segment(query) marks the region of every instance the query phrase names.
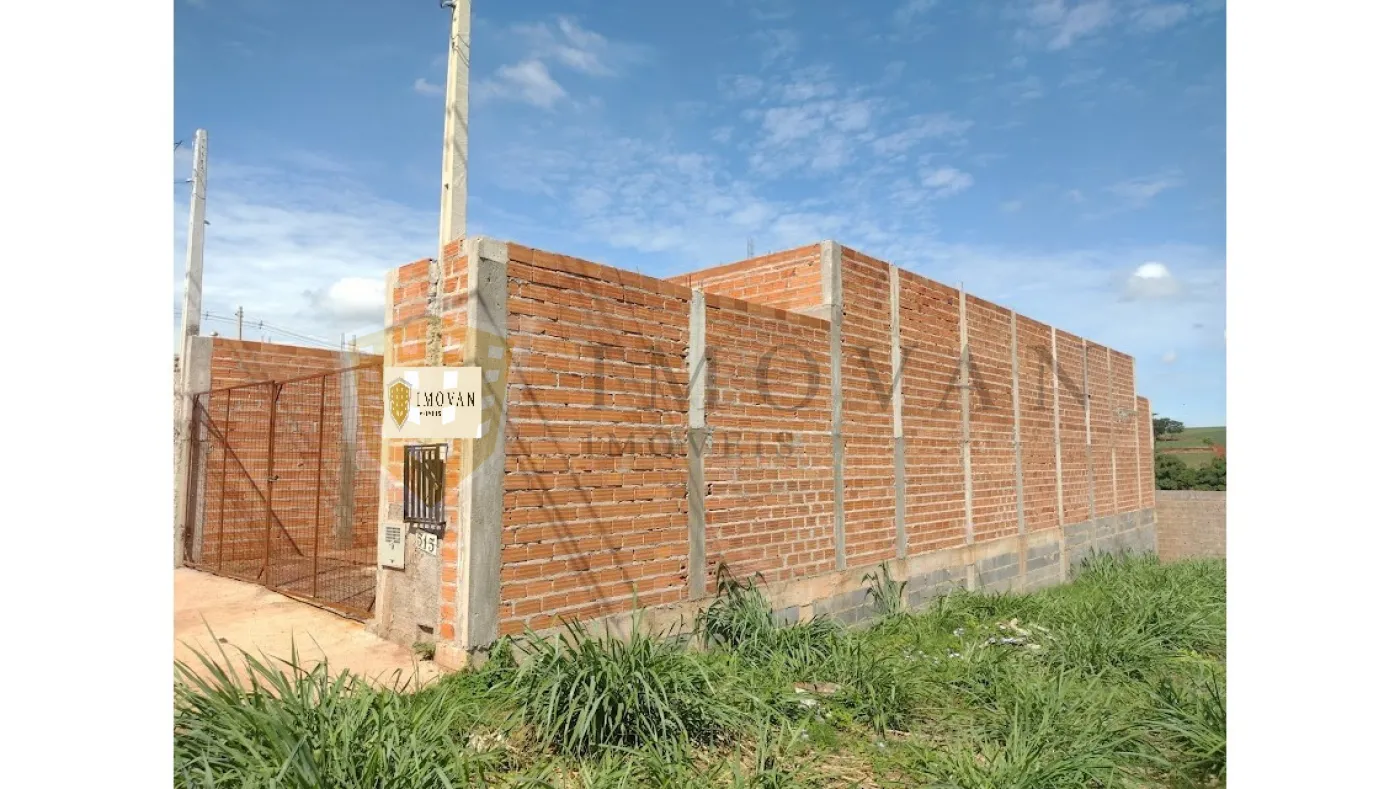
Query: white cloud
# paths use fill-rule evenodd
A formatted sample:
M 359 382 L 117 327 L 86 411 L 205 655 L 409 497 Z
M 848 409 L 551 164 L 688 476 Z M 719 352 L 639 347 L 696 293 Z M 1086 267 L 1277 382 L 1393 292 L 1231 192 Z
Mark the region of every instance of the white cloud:
M 893 15 L 895 23 L 899 25 L 906 25 L 910 24 L 933 9 L 937 4 L 937 0 L 905 0 L 896 10 Z
M 645 60 L 649 55 L 649 49 L 645 46 L 609 40 L 601 34 L 587 29 L 570 16 L 556 16 L 550 24 L 544 22 L 513 26 L 510 31 L 523 42 L 525 53 L 524 61 L 535 60 L 551 62 L 589 76 L 615 76 L 627 67 Z
M 1138 266 L 1126 281 L 1123 294 L 1127 300 L 1148 300 L 1174 298 L 1182 294 L 1182 287 L 1165 264 L 1158 262 L 1147 262 Z
M 440 96 L 444 94 L 445 89 L 443 85 L 432 83 L 422 77 L 416 79 L 413 85 L 413 90 L 419 94 L 433 96 Z
M 1175 350 L 1169 350 L 1162 356 L 1161 361 L 1165 364 L 1169 365 L 1175 363 L 1179 357 Z
M 332 319 L 356 326 L 364 326 L 382 323 L 385 310 L 384 281 L 382 277 L 343 277 L 321 292 L 307 294 L 314 308 L 321 310 Z
M 974 179 L 970 174 L 951 167 L 942 167 L 923 172 L 921 180 L 922 185 L 932 191 L 934 196 L 938 198 L 949 197 L 964 191 L 973 185 Z
M 1023 10 L 1024 25 L 1018 32 L 1020 38 L 1040 44 L 1050 51 L 1063 50 L 1107 27 L 1114 18 L 1114 8 L 1108 0 L 1092 0 L 1071 4 L 1061 0 L 1035 0 Z
M 1152 176 L 1134 178 L 1119 182 L 1107 187 L 1107 191 L 1121 199 L 1127 208 L 1140 208 L 1145 206 L 1161 193 L 1184 185 L 1184 179 L 1173 171 Z
M 902 129 L 882 135 L 873 140 L 872 147 L 876 155 L 885 156 L 904 153 L 921 142 L 938 139 L 954 139 L 962 137 L 973 125 L 971 121 L 964 120 L 947 113 L 912 116 Z
M 1145 32 L 1153 32 L 1171 27 L 1185 19 L 1190 14 L 1190 8 L 1186 3 L 1147 4 L 1134 11 L 1132 17 L 1133 25 L 1139 30 Z
M 560 100 L 566 97 L 567 93 L 551 76 L 547 66 L 539 60 L 528 60 L 498 68 L 493 77 L 483 82 L 481 93 L 483 98 L 496 97 L 522 102 L 546 109 L 551 109 Z
M 799 47 L 800 40 L 798 35 L 795 31 L 783 29 L 759 30 L 751 36 L 760 53 L 760 60 L 762 67 L 766 69 L 775 65 L 786 64 L 791 62 Z
M 1131 32 L 1151 34 L 1173 27 L 1193 14 L 1203 15 L 1223 10 L 1223 2 L 1157 2 L 1149 0 L 1025 0 L 1011 9 L 1010 16 L 1017 21 L 1016 38 L 1021 42 L 1053 51 L 1066 50 L 1081 42 L 1100 36 L 1115 28 L 1126 29 Z
M 1001 203 L 1000 208 L 1004 213 L 1018 213 L 1023 207 L 1023 202 L 1020 200 L 1009 200 Z

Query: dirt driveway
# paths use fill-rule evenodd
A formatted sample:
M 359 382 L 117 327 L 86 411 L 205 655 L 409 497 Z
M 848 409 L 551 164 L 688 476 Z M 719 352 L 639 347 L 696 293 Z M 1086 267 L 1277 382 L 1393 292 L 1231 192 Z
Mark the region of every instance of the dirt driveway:
M 175 595 L 174 624 L 175 658 L 195 667 L 200 663 L 189 647 L 194 647 L 222 661 L 210 633 L 223 642 L 223 646 L 240 668 L 242 663 L 234 646 L 261 657 L 289 659 L 294 638 L 301 665 L 309 667 L 324 659 L 334 675 L 343 669 L 386 686 L 416 679 L 425 683 L 438 677 L 441 672 L 434 663 L 416 660 L 411 650 L 374 636 L 363 624 L 283 596 L 258 585 L 241 582 L 182 567 L 174 572 Z

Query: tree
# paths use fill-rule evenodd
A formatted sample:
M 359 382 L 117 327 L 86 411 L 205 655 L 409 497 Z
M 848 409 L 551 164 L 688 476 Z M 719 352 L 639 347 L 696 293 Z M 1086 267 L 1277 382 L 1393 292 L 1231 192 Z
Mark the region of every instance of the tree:
M 1158 454 L 1155 459 L 1155 467 L 1156 487 L 1160 490 L 1189 490 L 1194 488 L 1196 481 L 1195 470 L 1189 467 L 1178 456 L 1166 454 Z
M 1196 470 L 1194 490 L 1205 490 L 1222 491 L 1226 490 L 1226 459 L 1222 457 L 1215 457 L 1203 468 Z
M 1201 490 L 1222 491 L 1226 490 L 1226 460 L 1222 457 L 1213 458 L 1210 463 L 1200 469 L 1194 469 L 1189 466 L 1178 456 L 1169 454 L 1158 454 L 1155 459 L 1156 486 L 1158 490 Z
M 1166 439 L 1167 437 L 1179 434 L 1184 431 L 1184 426 L 1182 422 L 1165 417 L 1161 417 L 1154 413 L 1153 416 L 1153 424 L 1155 437 L 1160 440 Z

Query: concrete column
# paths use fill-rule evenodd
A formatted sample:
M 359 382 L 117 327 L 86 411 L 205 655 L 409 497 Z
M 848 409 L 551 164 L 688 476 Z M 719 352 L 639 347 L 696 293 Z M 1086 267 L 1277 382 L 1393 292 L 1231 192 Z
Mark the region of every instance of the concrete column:
M 478 439 L 463 441 L 465 467 L 459 497 L 458 540 L 458 592 L 457 609 L 459 639 L 468 652 L 481 652 L 497 638 L 501 582 L 501 557 L 503 520 L 508 362 L 507 351 L 507 244 L 493 239 L 477 237 L 468 240 L 468 281 L 471 288 L 466 306 L 466 336 L 463 365 L 482 367 L 482 424 Z
M 962 437 L 961 442 L 961 453 L 964 487 L 964 527 L 965 545 L 971 546 L 975 539 L 973 512 L 973 481 L 971 455 L 971 424 L 970 373 L 971 361 L 965 289 L 959 287 L 959 381 Z M 976 578 L 975 565 L 969 553 L 969 559 L 966 565 L 966 583 L 969 590 L 976 588 Z
M 900 308 L 900 269 L 892 264 L 889 270 L 891 344 L 891 401 L 893 425 L 896 559 L 905 559 L 908 551 L 908 539 L 906 529 L 906 455 L 903 422 L 903 357 L 901 343 Z
M 842 328 L 843 322 L 842 247 L 833 241 L 822 241 L 820 248 L 824 308 L 830 318 L 831 392 L 831 406 L 832 410 L 831 433 L 833 455 L 834 516 L 833 521 L 836 570 L 846 570 L 846 556 L 844 502 L 844 438 L 842 432 Z
M 1017 328 L 1018 316 L 1013 310 L 1011 317 L 1010 348 L 1011 362 L 1013 425 L 1014 474 L 1016 499 L 1016 513 L 1018 529 L 1018 556 L 1019 568 L 1018 579 L 1024 583 L 1026 572 L 1026 525 L 1024 495 L 1024 477 L 1021 431 L 1021 414 L 1019 380 L 1018 337 Z
M 203 538 L 203 508 L 199 506 L 203 487 L 200 469 L 205 468 L 201 438 L 205 435 L 203 430 L 192 430 L 194 410 L 194 395 L 208 391 L 211 384 L 212 337 L 188 336 L 185 341 L 180 363 L 182 385 L 181 408 L 176 418 L 183 421 L 176 426 L 180 440 L 177 445 L 175 471 L 174 566 L 179 567 L 190 561 L 199 561 Z M 186 555 L 187 541 L 190 547 L 190 555 Z
M 345 369 L 340 375 L 340 413 L 341 453 L 336 522 L 334 528 L 334 543 L 339 550 L 349 548 L 353 542 L 355 508 L 354 491 L 359 435 L 357 380 L 357 370 Z M 341 354 L 341 368 L 352 368 L 358 361 L 358 355 L 352 351 L 346 351 Z
M 705 595 L 706 579 L 705 517 L 705 499 L 704 454 L 707 444 L 708 433 L 705 414 L 708 373 L 706 341 L 706 309 L 704 292 L 693 288 L 691 295 L 688 350 L 687 354 L 688 374 L 687 484 L 689 556 L 688 565 L 688 588 L 690 599 L 700 599 Z

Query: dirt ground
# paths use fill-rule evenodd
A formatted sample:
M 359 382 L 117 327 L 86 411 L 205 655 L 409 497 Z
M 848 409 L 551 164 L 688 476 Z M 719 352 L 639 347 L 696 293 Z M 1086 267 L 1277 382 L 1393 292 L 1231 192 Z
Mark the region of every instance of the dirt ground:
M 390 686 L 409 681 L 428 682 L 440 676 L 440 670 L 431 662 L 417 660 L 409 649 L 376 637 L 363 624 L 286 597 L 259 586 L 185 568 L 174 570 L 174 657 L 196 667 L 200 663 L 190 647 L 198 648 L 222 662 L 210 633 L 222 642 L 223 649 L 241 666 L 236 646 L 255 655 L 278 659 L 289 659 L 294 638 L 300 664 L 308 668 L 324 658 L 334 675 L 345 669 L 366 679 Z

